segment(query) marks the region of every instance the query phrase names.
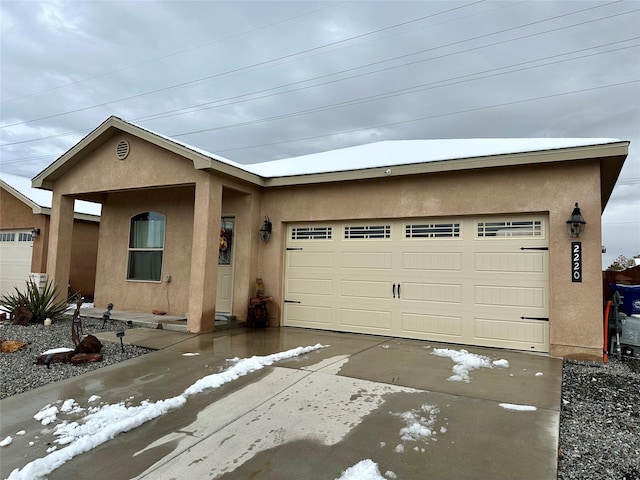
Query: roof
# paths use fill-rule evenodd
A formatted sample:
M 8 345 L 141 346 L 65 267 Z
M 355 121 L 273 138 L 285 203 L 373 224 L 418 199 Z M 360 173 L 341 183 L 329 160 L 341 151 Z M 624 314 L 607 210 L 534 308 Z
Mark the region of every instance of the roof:
M 50 214 L 52 202 L 52 193 L 49 191 L 32 187 L 30 178 L 0 172 L 0 185 L 6 190 L 24 203 L 31 207 L 34 213 Z M 79 200 L 75 200 L 74 210 L 76 214 L 87 215 L 95 217 L 99 217 L 101 213 L 101 205 L 96 203 Z
M 476 139 L 448 139 L 383 141 L 296 157 L 247 165 L 243 167 L 258 175 L 267 178 L 380 168 L 460 159 L 481 158 L 510 154 L 538 152 L 570 148 L 611 144 L 622 142 L 618 139 L 606 138 L 480 138 Z
M 290 158 L 249 164 L 242 164 L 171 138 L 112 115 L 32 180 L 33 187 L 52 189 L 57 180 L 102 144 L 122 131 L 131 134 L 192 161 L 194 168 L 225 175 L 263 187 L 291 186 L 315 183 L 378 178 L 390 175 L 394 176 L 542 163 L 606 158 L 606 162 L 600 162 L 601 176 L 601 200 L 603 210 L 609 198 L 628 152 L 629 142 L 613 138 L 500 138 L 413 140 L 384 141 Z

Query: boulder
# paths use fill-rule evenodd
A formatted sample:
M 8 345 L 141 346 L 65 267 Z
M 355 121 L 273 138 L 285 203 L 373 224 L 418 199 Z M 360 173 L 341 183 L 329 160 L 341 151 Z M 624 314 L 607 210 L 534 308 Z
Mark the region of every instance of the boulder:
M 19 341 L 11 340 L 4 340 L 0 339 L 0 351 L 3 353 L 12 353 L 27 347 L 27 343 Z
M 33 317 L 32 311 L 27 307 L 23 305 L 16 308 L 11 312 L 10 316 L 11 322 L 15 325 L 20 325 L 25 326 L 29 325 Z
M 79 353 L 74 355 L 71 359 L 71 363 L 75 365 L 89 363 L 99 362 L 103 360 L 103 355 L 99 353 Z
M 81 354 L 81 353 L 90 354 L 96 354 L 100 352 L 103 346 L 101 342 L 95 336 L 91 335 L 87 335 L 81 340 L 76 349 L 76 353 Z
M 36 364 L 41 365 L 45 365 L 49 366 L 49 364 L 54 363 L 70 363 L 71 359 L 74 355 L 74 351 L 68 351 L 70 352 L 65 352 L 39 355 L 36 359 Z

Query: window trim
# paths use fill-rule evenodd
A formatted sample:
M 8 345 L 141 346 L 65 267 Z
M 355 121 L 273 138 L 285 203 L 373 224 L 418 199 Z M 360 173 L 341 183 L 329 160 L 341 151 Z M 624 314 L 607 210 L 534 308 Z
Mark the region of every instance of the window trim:
M 154 210 L 149 210 L 136 213 L 129 218 L 129 229 L 127 253 L 127 263 L 125 275 L 127 282 L 150 283 L 162 283 L 163 279 L 164 260 L 165 258 L 164 253 L 166 241 L 166 234 L 167 216 L 162 212 Z M 131 247 L 131 242 L 133 230 L 133 222 L 135 218 L 145 214 L 149 215 L 156 214 L 161 216 L 163 221 L 162 242 L 162 247 L 146 247 L 142 248 L 138 247 Z M 130 278 L 131 254 L 133 252 L 161 252 L 160 269 L 159 279 L 150 279 Z

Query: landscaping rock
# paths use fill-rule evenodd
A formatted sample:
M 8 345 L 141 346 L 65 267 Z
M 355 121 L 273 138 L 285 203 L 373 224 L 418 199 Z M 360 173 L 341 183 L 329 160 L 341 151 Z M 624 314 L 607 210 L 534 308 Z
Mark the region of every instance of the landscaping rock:
M 24 342 L 12 340 L 0 340 L 0 351 L 3 353 L 13 353 L 19 350 L 26 348 L 28 344 Z
M 31 321 L 33 317 L 33 313 L 30 309 L 25 306 L 20 306 L 12 311 L 10 317 L 11 321 L 14 325 L 18 325 L 27 326 Z
M 75 365 L 87 363 L 101 362 L 103 359 L 103 355 L 99 353 L 80 353 L 74 355 L 71 359 L 71 363 Z
M 65 352 L 52 354 L 40 355 L 36 358 L 36 364 L 41 365 L 47 365 L 57 363 L 71 363 L 71 359 L 75 354 L 74 350 L 73 351 Z
M 100 352 L 103 346 L 101 342 L 93 335 L 87 335 L 81 340 L 76 349 L 76 353 L 96 354 Z

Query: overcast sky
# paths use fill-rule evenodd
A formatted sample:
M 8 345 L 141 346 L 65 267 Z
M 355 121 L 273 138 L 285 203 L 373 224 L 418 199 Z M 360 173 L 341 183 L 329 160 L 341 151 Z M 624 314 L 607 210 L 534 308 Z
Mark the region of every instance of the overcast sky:
M 1 45 L 0 170 L 32 178 L 112 114 L 162 134 L 241 163 L 279 159 L 382 140 L 405 139 L 536 137 L 606 137 L 631 141 L 630 153 L 603 218 L 604 267 L 620 254 L 631 257 L 640 250 L 640 0 L 602 2 L 560 1 L 422 1 L 250 2 L 50 1 L 42 2 L 0 0 Z M 582 211 L 587 221 L 598 213 Z

